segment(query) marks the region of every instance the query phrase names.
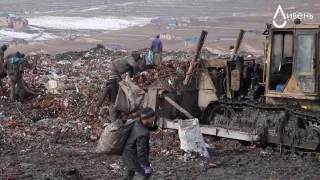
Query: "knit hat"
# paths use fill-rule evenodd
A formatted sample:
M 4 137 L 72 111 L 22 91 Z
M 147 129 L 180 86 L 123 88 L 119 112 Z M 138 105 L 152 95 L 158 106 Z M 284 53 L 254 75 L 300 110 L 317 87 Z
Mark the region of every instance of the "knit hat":
M 142 109 L 141 112 L 141 119 L 143 120 L 148 119 L 156 115 L 155 114 L 155 113 L 153 109 L 149 107 L 146 107 Z

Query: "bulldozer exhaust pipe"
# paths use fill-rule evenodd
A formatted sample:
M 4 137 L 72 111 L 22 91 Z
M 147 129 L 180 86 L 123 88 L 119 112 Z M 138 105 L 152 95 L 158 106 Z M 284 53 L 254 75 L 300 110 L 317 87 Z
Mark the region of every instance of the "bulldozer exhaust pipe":
M 186 77 L 183 83 L 184 85 L 188 85 L 190 81 L 192 74 L 192 73 L 194 69 L 194 65 L 198 58 L 199 58 L 200 52 L 202 48 L 205 41 L 206 37 L 208 33 L 207 31 L 202 30 L 199 41 L 198 42 L 198 43 L 195 56 L 194 57 L 190 63 L 190 65 L 188 71 L 186 75 Z
M 241 28 L 237 39 L 237 41 L 235 47 L 232 54 L 231 58 L 232 62 L 235 58 L 235 56 L 240 47 L 240 45 L 243 39 L 244 35 L 246 31 L 242 29 Z

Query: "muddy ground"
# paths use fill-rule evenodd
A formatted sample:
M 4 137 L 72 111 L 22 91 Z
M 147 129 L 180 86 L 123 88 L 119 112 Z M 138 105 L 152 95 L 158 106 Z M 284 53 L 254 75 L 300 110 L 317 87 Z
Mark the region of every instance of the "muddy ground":
M 9 93 L 7 87 L 0 90 L 0 179 L 10 180 L 17 179 L 57 180 L 68 179 L 82 179 L 103 180 L 121 179 L 123 168 L 121 157 L 98 154 L 94 153 L 99 137 L 103 130 L 102 125 L 108 117 L 108 113 L 100 110 L 99 115 L 92 113 L 92 108 L 100 95 L 110 59 L 124 56 L 125 54 L 112 52 L 102 48 L 94 48 L 87 51 L 62 54 L 54 56 L 46 55 L 38 55 L 25 58 L 31 61 L 38 60 L 39 67 L 36 75 L 26 70 L 24 79 L 31 88 L 42 89 L 41 95 L 32 96 L 27 98 L 25 104 L 13 103 L 8 102 Z M 320 174 L 318 170 L 320 157 L 317 153 L 301 152 L 295 153 L 285 149 L 280 153 L 278 147 L 263 149 L 236 141 L 225 139 L 216 139 L 212 137 L 205 137 L 211 157 L 207 159 L 193 154 L 187 154 L 180 150 L 180 145 L 178 133 L 172 130 L 159 130 L 152 133 L 151 144 L 151 161 L 155 172 L 151 179 L 198 179 L 202 180 L 213 179 L 230 180 L 234 179 L 247 180 L 262 180 L 267 179 L 294 180 L 305 179 L 316 180 L 320 179 Z M 187 62 L 179 62 L 178 59 L 187 60 L 192 54 L 177 52 L 166 52 L 163 59 L 174 60 L 163 63 L 157 70 L 149 70 L 147 76 L 140 77 L 137 83 L 143 88 L 155 81 L 155 77 L 169 76 L 173 77 L 181 75 L 181 69 L 185 74 Z M 72 88 L 50 91 L 40 84 L 48 82 L 50 77 L 69 86 L 76 85 Z M 213 168 L 205 169 L 211 163 L 218 165 Z
M 94 149 L 102 129 L 79 122 L 72 122 L 64 119 L 48 119 L 35 122 L 25 117 L 23 112 L 28 112 L 28 105 L 15 105 L 13 104 L 3 108 L 2 115 L 11 115 L 10 118 L 5 118 L 1 121 L 0 142 L 0 179 L 41 179 L 45 180 L 79 179 L 76 175 L 78 173 L 85 179 L 90 179 L 94 180 L 103 179 L 121 179 L 122 175 L 123 165 L 120 157 L 116 156 L 109 156 L 94 153 Z M 280 154 L 278 149 L 270 147 L 263 149 L 236 141 L 225 139 L 215 139 L 211 137 L 204 137 L 210 148 L 209 150 L 211 157 L 207 159 L 194 155 L 184 155 L 179 150 L 178 133 L 172 130 L 159 130 L 152 133 L 152 143 L 157 145 L 153 145 L 151 151 L 151 161 L 155 171 L 152 179 L 215 179 L 228 180 L 232 179 L 247 180 L 269 179 L 292 180 L 316 180 L 320 178 L 318 154 L 314 153 L 302 152 L 294 153 L 285 149 Z M 206 163 L 214 163 L 218 166 L 214 168 L 205 169 Z M 159 132 L 164 136 L 158 136 Z M 165 143 L 154 143 L 159 141 Z M 22 120 L 16 120 L 20 117 Z

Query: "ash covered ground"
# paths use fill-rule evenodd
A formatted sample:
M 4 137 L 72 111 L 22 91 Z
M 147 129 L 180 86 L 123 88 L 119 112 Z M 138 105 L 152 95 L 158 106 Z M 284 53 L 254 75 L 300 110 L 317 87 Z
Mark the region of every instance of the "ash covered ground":
M 103 48 L 93 48 L 87 51 L 70 52 L 53 56 L 42 54 L 26 57 L 29 61 L 36 63 L 38 72 L 34 74 L 27 70 L 24 79 L 28 86 L 39 95 L 28 96 L 25 104 L 9 104 L 7 87 L 0 92 L 0 179 L 95 179 L 121 179 L 123 166 L 120 156 L 109 156 L 93 153 L 103 129 L 102 124 L 108 118 L 107 101 L 97 114 L 93 114 L 93 107 L 100 96 L 101 90 L 108 73 L 108 66 L 111 59 L 124 56 L 126 53 L 110 51 Z M 291 179 L 295 180 L 302 179 L 320 180 L 320 174 L 318 170 L 320 157 L 316 152 L 294 152 L 284 148 L 280 154 L 278 147 L 268 147 L 264 149 L 234 140 L 213 138 L 215 137 L 205 136 L 205 140 L 209 148 L 211 158 L 204 158 L 197 155 L 184 153 L 179 147 L 180 143 L 178 133 L 174 130 L 160 130 L 152 132 L 151 143 L 151 161 L 155 171 L 152 179 L 221 179 L 225 180 L 234 179 L 248 180 L 267 179 Z M 183 76 L 186 71 L 193 54 L 189 52 L 164 52 L 164 64 L 155 70 L 148 70 L 147 75 L 139 78 L 136 82 L 145 89 L 156 81 L 156 78 L 170 76 L 170 77 Z M 50 92 L 46 88 L 49 78 L 54 78 L 61 84 L 56 91 Z M 204 50 L 200 57 L 205 58 L 219 57 Z M 217 164 L 215 168 L 206 168 L 210 163 Z M 129 117 L 125 114 L 123 118 Z M 175 70 L 179 67 L 179 72 Z

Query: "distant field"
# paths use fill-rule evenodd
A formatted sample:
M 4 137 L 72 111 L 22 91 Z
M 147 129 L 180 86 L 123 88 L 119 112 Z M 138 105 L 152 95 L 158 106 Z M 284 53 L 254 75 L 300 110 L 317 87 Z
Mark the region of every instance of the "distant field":
M 57 53 L 62 51 L 79 50 L 93 46 L 98 42 L 105 44 L 111 43 L 120 44 L 128 48 L 133 49 L 149 47 L 150 42 L 150 38 L 162 33 L 169 33 L 176 37 L 180 37 L 183 40 L 164 40 L 165 49 L 190 49 L 184 46 L 184 39 L 191 37 L 199 37 L 201 30 L 205 30 L 209 32 L 206 42 L 208 46 L 216 48 L 222 51 L 234 42 L 233 41 L 216 43 L 215 40 L 221 36 L 231 36 L 236 37 L 240 29 L 248 30 L 255 29 L 262 31 L 265 29 L 265 24 L 272 22 L 273 14 L 276 10 L 280 1 L 262 0 L 245 0 L 241 1 L 235 0 L 199 0 L 195 2 L 192 0 L 186 0 L 182 1 L 176 0 L 137 0 L 133 1 L 119 0 L 89 0 L 70 0 L 66 1 L 60 0 L 51 1 L 47 0 L 9 0 L 11 1 L 0 1 L 0 11 L 13 13 L 17 15 L 26 17 L 29 21 L 30 29 L 24 32 L 17 32 L 7 29 L 0 29 L 0 39 L 4 42 L 8 42 L 15 38 L 23 38 L 32 43 L 27 46 L 20 46 L 10 50 L 14 51 L 17 49 L 22 49 L 26 52 L 30 52 L 35 51 L 40 52 Z M 160 17 L 164 17 L 196 19 L 200 17 L 207 18 L 212 22 L 204 22 L 192 23 L 186 29 L 170 30 L 163 26 L 148 25 L 144 27 L 137 27 L 148 24 L 152 18 Z M 314 16 L 314 21 L 308 23 L 320 23 L 320 16 L 316 10 L 320 8 L 317 4 L 319 0 L 312 0 L 301 2 L 294 0 L 284 0 L 280 2 L 286 12 L 312 12 Z M 246 47 L 254 51 L 254 48 L 261 49 L 261 38 L 253 39 L 247 41 Z M 54 46 L 58 46 L 63 43 L 63 48 Z M 298 9 L 287 10 L 289 7 Z

